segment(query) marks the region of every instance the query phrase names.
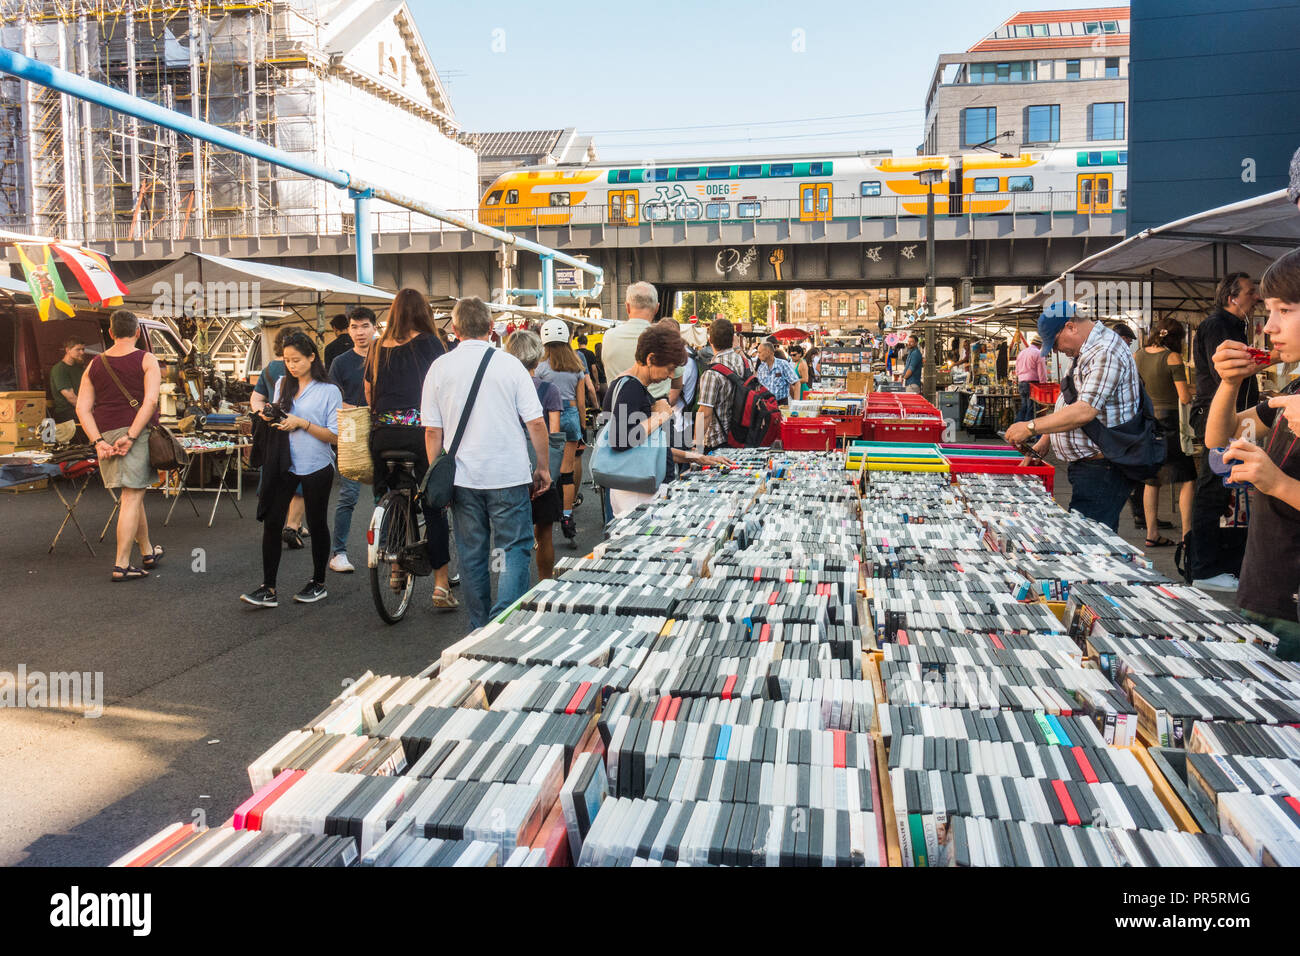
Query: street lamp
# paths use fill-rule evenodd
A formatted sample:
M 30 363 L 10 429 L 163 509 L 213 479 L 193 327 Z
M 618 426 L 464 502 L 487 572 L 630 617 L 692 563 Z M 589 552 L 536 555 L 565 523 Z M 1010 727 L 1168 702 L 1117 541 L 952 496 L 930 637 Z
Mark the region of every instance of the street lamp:
M 934 225 L 935 208 L 934 187 L 945 180 L 945 172 L 941 169 L 926 169 L 915 173 L 921 185 L 926 188 L 927 203 L 926 222 L 926 308 L 927 316 L 932 318 L 935 314 L 935 248 Z M 928 323 L 924 335 L 924 347 L 922 381 L 922 390 L 928 399 L 934 400 L 936 388 L 936 373 L 934 361 L 936 346 L 933 323 Z

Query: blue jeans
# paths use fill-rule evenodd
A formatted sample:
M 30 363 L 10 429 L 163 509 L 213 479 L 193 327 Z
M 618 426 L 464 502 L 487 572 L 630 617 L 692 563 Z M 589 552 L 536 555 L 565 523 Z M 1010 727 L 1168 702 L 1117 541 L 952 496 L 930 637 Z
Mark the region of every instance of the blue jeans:
M 576 405 L 568 404 L 561 411 L 561 430 L 565 435 L 567 441 L 577 442 L 583 440 L 583 426 Z
M 354 509 L 359 497 L 360 482 L 345 478 L 340 475 L 339 492 L 336 507 L 331 555 L 346 554 L 348 540 Z
M 1072 461 L 1068 466 L 1067 473 L 1072 489 L 1070 508 L 1109 527 L 1113 531 L 1118 531 L 1120 514 L 1131 493 L 1133 484 L 1116 466 L 1105 460 Z
M 474 489 L 456 486 L 453 495 L 453 524 L 462 577 L 462 595 L 469 615 L 471 628 L 481 627 L 524 594 L 530 586 L 533 536 L 530 485 L 521 485 L 497 489 Z M 500 568 L 497 602 L 492 604 L 490 575 L 497 553 L 505 558 Z
M 1032 398 L 1031 393 L 1032 382 L 1019 382 L 1020 405 L 1015 422 L 1025 422 L 1033 420 L 1036 416 L 1037 404 Z

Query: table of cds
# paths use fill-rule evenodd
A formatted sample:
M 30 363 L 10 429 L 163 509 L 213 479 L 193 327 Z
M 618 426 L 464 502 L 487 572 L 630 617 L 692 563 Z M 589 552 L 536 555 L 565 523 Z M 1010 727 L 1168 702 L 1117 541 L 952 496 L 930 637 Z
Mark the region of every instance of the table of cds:
M 590 556 L 567 559 L 500 617 L 449 647 L 424 672 L 411 676 L 365 674 L 250 763 L 247 800 L 218 828 L 171 825 L 120 857 L 119 866 L 1256 866 L 1300 863 L 1300 667 L 1276 659 L 1271 636 L 1206 594 L 1164 578 L 1129 544 L 1102 526 L 1061 509 L 1033 477 L 847 470 L 842 453 L 738 451 L 736 469 L 691 472 L 609 527 L 609 536 Z

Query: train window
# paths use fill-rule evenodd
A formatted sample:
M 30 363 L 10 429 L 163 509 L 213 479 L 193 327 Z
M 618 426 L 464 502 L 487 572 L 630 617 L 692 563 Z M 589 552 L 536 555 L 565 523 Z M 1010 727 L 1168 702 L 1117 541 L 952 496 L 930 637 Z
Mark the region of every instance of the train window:
M 881 194 L 881 185 L 880 181 L 864 181 L 860 183 L 860 197 L 879 197 Z
M 644 220 L 662 220 L 667 218 L 668 214 L 666 206 L 660 203 L 647 203 L 642 206 L 641 217 Z
M 645 170 L 645 182 L 661 182 L 668 181 L 670 177 L 670 170 L 662 168 L 654 168 Z
M 761 214 L 761 202 L 740 202 L 737 207 L 737 218 L 758 218 Z
M 1102 152 L 1090 152 L 1088 155 L 1088 165 L 1101 165 L 1103 162 Z
M 502 196 L 503 190 L 495 190 L 489 194 L 485 204 L 488 206 L 493 206 L 499 204 Z
M 1007 180 L 1007 191 L 1012 192 L 1020 191 L 1027 192 L 1032 192 L 1034 184 L 1032 176 L 1010 176 Z
M 770 175 L 774 177 L 781 177 L 792 176 L 794 172 L 793 164 L 789 163 L 774 164 L 770 164 Z
M 519 194 L 517 189 L 514 189 L 507 191 L 505 200 L 506 204 L 517 204 L 519 200 Z
M 680 181 L 687 180 L 696 180 L 700 178 L 700 169 L 697 167 L 680 167 L 676 169 L 676 179 Z
M 615 173 L 615 177 L 614 181 L 617 183 L 629 183 L 631 180 L 631 170 L 617 170 Z
M 1127 165 L 1127 150 L 1123 151 L 1119 151 L 1117 155 L 1117 163 L 1120 165 Z
M 711 219 L 725 219 L 730 217 L 730 203 L 720 202 L 722 203 L 711 203 L 707 204 L 705 212 L 706 218 Z
M 812 176 L 819 176 L 828 175 L 830 171 L 826 168 L 830 164 L 819 162 L 810 163 L 810 170 L 809 174 Z
M 552 192 L 549 197 L 549 205 L 552 207 L 566 207 L 570 205 L 570 192 Z
M 762 176 L 762 168 L 761 164 L 756 164 L 752 165 L 741 165 L 738 170 L 740 178 L 754 178 Z
M 707 168 L 706 175 L 708 179 L 723 179 L 730 178 L 730 166 L 711 166 Z
M 998 177 L 978 177 L 973 180 L 973 191 L 977 193 L 994 192 L 999 192 L 999 181 Z
M 680 219 L 691 220 L 700 218 L 703 210 L 700 203 L 691 201 L 692 202 L 679 202 L 675 208 L 675 218 Z

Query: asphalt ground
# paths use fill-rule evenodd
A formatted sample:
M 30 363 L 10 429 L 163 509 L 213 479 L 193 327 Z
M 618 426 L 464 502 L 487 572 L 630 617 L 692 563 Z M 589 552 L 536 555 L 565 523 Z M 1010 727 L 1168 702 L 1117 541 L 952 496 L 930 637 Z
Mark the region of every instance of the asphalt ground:
M 351 528 L 349 552 L 357 574 L 328 574 L 329 597 L 313 605 L 296 604 L 288 597 L 310 578 L 310 550 L 285 551 L 280 571 L 281 606 L 255 610 L 237 598 L 260 583 L 260 532 L 254 495 L 244 494 L 242 520 L 224 499 L 212 529 L 206 527 L 212 496 L 196 496 L 200 519 L 183 499 L 166 529 L 161 525 L 171 502 L 150 491 L 146 505 L 154 541 L 167 549 L 167 555 L 149 579 L 112 584 L 114 529 L 101 545 L 97 539 L 113 506 L 108 494 L 94 478 L 76 514 L 98 555 L 92 558 L 70 524 L 51 555 L 46 550 L 65 512 L 53 489 L 0 498 L 0 673 L 102 672 L 104 711 L 97 719 L 70 709 L 0 707 L 0 865 L 103 866 L 170 823 L 191 820 L 219 826 L 250 793 L 246 766 L 278 739 L 317 715 L 349 680 L 364 674 L 417 674 L 469 629 L 467 612 L 432 609 L 432 577 L 418 582 L 412 609 L 397 626 L 384 625 L 372 603 L 363 547 L 372 505 L 364 487 Z M 587 553 L 601 538 L 598 494 L 587 488 L 578 516 L 578 547 L 571 550 L 556 527 L 556 557 Z
M 205 527 L 212 497 L 197 496 L 201 518 L 181 500 L 169 528 L 161 525 L 170 503 L 151 491 L 146 502 L 154 540 L 169 552 L 148 580 L 111 584 L 113 529 L 102 545 L 96 540 L 113 506 L 97 479 L 91 483 L 76 515 L 99 555 L 92 558 L 70 525 L 52 555 L 45 551 L 65 512 L 53 490 L 0 499 L 0 672 L 102 672 L 104 713 L 96 719 L 74 710 L 0 707 L 0 865 L 102 866 L 173 821 L 221 824 L 250 793 L 246 766 L 277 740 L 321 711 L 347 681 L 365 673 L 407 675 L 419 672 L 469 629 L 465 611 L 437 612 L 430 605 L 432 579 L 421 580 L 408 618 L 394 627 L 382 624 L 373 606 L 364 561 L 364 538 L 372 504 L 364 490 L 354 518 L 349 549 L 357 574 L 328 576 L 329 597 L 314 605 L 297 605 L 286 597 L 311 575 L 309 550 L 286 552 L 279 577 L 285 599 L 277 610 L 257 610 L 240 603 L 237 595 L 260 584 L 260 532 L 253 495 L 244 496 L 242 518 L 223 500 L 213 528 Z M 601 539 L 598 496 L 588 488 L 579 516 L 578 548 L 570 550 L 556 529 L 557 556 L 586 553 Z M 1125 538 L 1140 545 L 1144 536 L 1126 508 L 1120 528 Z M 1174 578 L 1172 547 L 1149 553 L 1159 569 Z M 1054 494 L 1067 507 L 1071 491 L 1063 467 L 1058 469 Z M 1168 490 L 1161 498 L 1161 517 L 1176 519 Z

